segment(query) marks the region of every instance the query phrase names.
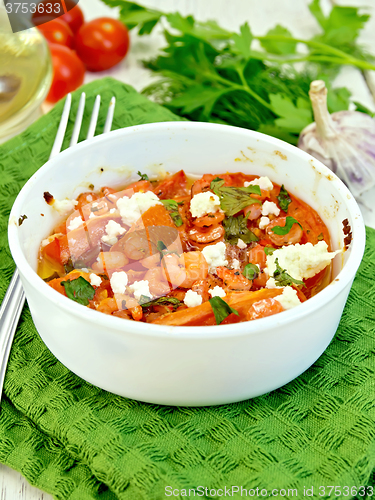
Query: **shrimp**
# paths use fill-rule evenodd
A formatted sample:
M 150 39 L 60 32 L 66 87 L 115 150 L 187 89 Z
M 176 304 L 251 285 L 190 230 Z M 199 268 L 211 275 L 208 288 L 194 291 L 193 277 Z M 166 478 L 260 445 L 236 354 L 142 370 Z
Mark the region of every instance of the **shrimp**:
M 189 288 L 198 280 L 206 278 L 208 274 L 208 264 L 203 254 L 199 251 L 193 251 L 191 252 L 183 253 L 181 257 L 176 259 L 174 255 L 168 255 L 164 257 L 163 262 L 164 266 L 163 273 L 166 279 L 176 287 Z
M 252 281 L 246 278 L 237 270 L 231 270 L 223 266 L 216 267 L 216 273 L 223 281 L 225 291 L 249 291 L 252 286 Z
M 275 234 L 272 230 L 275 226 L 279 226 L 284 227 L 286 223 L 286 217 L 276 217 L 266 228 L 266 233 L 270 241 L 277 246 L 289 245 L 299 243 L 301 240 L 303 235 L 303 231 L 300 226 L 300 225 L 295 223 L 287 234 L 281 235 Z
M 284 311 L 284 309 L 280 302 L 274 298 L 267 298 L 260 301 L 253 303 L 248 310 L 246 320 L 253 320 L 261 318 L 276 314 L 280 312 Z
M 243 210 L 245 217 L 249 212 L 248 219 L 250 220 L 254 220 L 260 217 L 262 212 L 262 207 L 261 205 L 257 203 L 254 203 L 244 208 Z
M 210 185 L 212 181 L 215 177 L 215 175 L 211 174 L 206 174 L 200 179 L 196 180 L 192 186 L 191 191 L 191 195 L 192 197 L 197 194 L 203 192 L 210 190 Z
M 255 247 L 251 248 L 248 252 L 248 258 L 250 263 L 259 265 L 261 269 L 262 268 L 266 267 L 266 259 L 267 257 L 265 253 L 264 248 L 262 245 L 257 244 Z
M 145 275 L 144 279 L 149 282 L 149 287 L 150 291 L 154 296 L 161 297 L 167 295 L 171 291 L 168 283 L 161 267 L 155 267 L 148 270 Z
M 120 252 L 100 252 L 97 261 L 92 265 L 92 269 L 96 272 L 102 273 L 113 269 L 117 269 L 122 267 L 129 263 L 129 260 L 124 253 Z
M 211 226 L 208 228 L 200 228 L 195 227 L 191 228 L 188 232 L 188 238 L 193 241 L 197 243 L 210 243 L 214 241 L 218 240 L 224 236 L 225 231 L 223 226 L 217 224 Z
M 211 213 L 197 218 L 192 220 L 192 224 L 197 227 L 200 227 L 211 226 L 215 224 L 219 224 L 223 221 L 225 217 L 225 213 L 223 211 L 219 210 L 214 213 Z

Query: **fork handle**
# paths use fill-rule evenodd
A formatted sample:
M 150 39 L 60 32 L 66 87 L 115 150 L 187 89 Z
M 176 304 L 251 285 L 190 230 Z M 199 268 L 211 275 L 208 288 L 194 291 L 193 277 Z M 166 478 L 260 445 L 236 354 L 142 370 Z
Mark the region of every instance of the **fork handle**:
M 25 296 L 19 275 L 17 268 L 14 273 L 6 294 L 0 308 L 0 402 L 8 358 L 10 353 L 11 347 L 18 322 L 25 300 Z

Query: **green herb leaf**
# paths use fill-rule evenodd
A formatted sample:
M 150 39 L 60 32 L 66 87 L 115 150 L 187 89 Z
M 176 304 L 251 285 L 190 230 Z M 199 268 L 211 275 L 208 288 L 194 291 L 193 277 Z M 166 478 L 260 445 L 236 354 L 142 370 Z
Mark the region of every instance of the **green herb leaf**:
M 140 301 L 140 305 L 144 308 L 146 308 L 151 307 L 156 305 L 173 306 L 173 311 L 175 311 L 182 303 L 180 300 L 175 297 L 161 297 L 150 301 L 148 296 L 141 295 Z
M 294 54 L 296 51 L 297 42 L 289 41 L 282 42 L 271 39 L 267 40 L 266 37 L 269 35 L 281 35 L 286 37 L 290 37 L 292 36 L 289 30 L 281 25 L 277 25 L 276 27 L 268 31 L 265 37 L 261 40 L 261 44 L 263 48 L 272 54 Z
M 240 34 L 233 33 L 232 38 L 234 45 L 234 51 L 239 53 L 242 57 L 249 58 L 251 55 L 251 45 L 253 38 L 250 28 L 247 22 L 240 27 Z
M 176 254 L 179 258 L 180 257 L 179 253 L 175 250 L 171 251 L 169 251 L 167 246 L 165 245 L 163 241 L 159 240 L 158 240 L 156 245 L 158 250 L 160 253 L 160 259 L 161 259 L 166 255 Z
M 287 212 L 289 204 L 290 204 L 292 200 L 291 199 L 288 192 L 287 191 L 284 187 L 282 184 L 279 195 L 277 197 L 280 207 L 283 211 Z
M 95 294 L 95 290 L 93 286 L 86 280 L 81 276 L 78 279 L 62 281 L 61 284 L 65 289 L 67 296 L 78 303 L 86 306 L 89 304 L 89 300 L 92 300 Z
M 136 173 L 140 176 L 140 180 L 144 181 L 142 180 L 144 180 L 148 181 L 149 179 L 148 175 L 147 174 L 143 174 L 139 171 Z
M 270 99 L 273 111 L 279 118 L 274 121 L 276 125 L 293 133 L 298 133 L 313 121 L 311 107 L 309 101 L 300 97 L 297 100 L 297 104 L 293 103 L 292 98 L 278 94 L 271 94 Z
M 275 226 L 270 230 L 273 232 L 278 235 L 285 235 L 289 233 L 292 228 L 294 224 L 297 224 L 302 228 L 301 224 L 295 219 L 293 217 L 287 216 L 286 218 L 286 222 L 284 227 L 280 226 Z
M 172 219 L 176 226 L 176 227 L 180 227 L 183 223 L 183 221 L 180 215 L 178 210 L 178 206 L 179 204 L 174 200 L 161 200 L 165 207 L 168 211 Z
M 245 187 L 230 187 L 224 186 L 224 180 L 217 178 L 211 182 L 210 187 L 220 199 L 220 206 L 227 216 L 232 216 L 251 204 L 256 203 L 261 204 L 261 201 L 251 197 L 250 194 L 255 194 L 260 195 L 261 193 L 260 187 L 256 185 Z
M 280 286 L 290 286 L 293 284 L 306 286 L 304 282 L 300 280 L 297 280 L 293 278 L 287 273 L 285 269 L 283 270 L 280 266 L 277 258 L 276 257 L 275 262 L 276 266 L 276 270 L 274 271 L 273 276 L 277 285 Z
M 217 325 L 221 324 L 231 313 L 235 313 L 238 317 L 239 315 L 238 311 L 237 311 L 231 307 L 221 298 L 216 296 L 210 299 L 209 300 L 210 303 L 214 313 L 215 319 Z
M 247 278 L 247 279 L 252 280 L 256 279 L 258 276 L 260 271 L 258 266 L 255 264 L 250 263 L 245 266 L 245 267 L 242 274 Z
M 249 243 L 253 241 L 258 241 L 258 239 L 254 233 L 247 227 L 247 218 L 242 215 L 235 216 L 229 216 L 224 218 L 223 222 L 223 226 L 225 230 L 225 240 L 235 246 L 238 242 L 238 238 L 242 239 L 245 243 Z
M 264 246 L 264 251 L 267 256 L 270 255 L 272 255 L 276 249 L 272 247 L 266 246 L 265 248 Z

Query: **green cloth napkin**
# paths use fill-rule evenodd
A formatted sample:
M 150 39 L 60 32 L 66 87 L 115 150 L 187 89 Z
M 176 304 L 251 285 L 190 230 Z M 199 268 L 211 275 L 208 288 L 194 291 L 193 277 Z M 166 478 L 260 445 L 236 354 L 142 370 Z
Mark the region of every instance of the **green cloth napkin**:
M 285 489 L 276 498 L 293 496 L 287 489 L 297 489 L 297 496 L 304 497 L 304 488 L 316 498 L 370 498 L 374 482 L 375 452 L 375 312 L 375 231 L 367 228 L 367 244 L 364 258 L 356 278 L 334 340 L 315 364 L 297 379 L 280 389 L 258 398 L 230 405 L 199 408 L 168 407 L 142 403 L 108 393 L 80 379 L 55 359 L 38 336 L 26 306 L 23 312 L 10 357 L 0 414 L 0 461 L 22 473 L 30 483 L 62 500 L 147 500 L 183 497 L 194 489 L 200 498 L 217 498 L 220 494 L 241 499 L 241 486 L 255 496 L 261 496 L 260 490 Z M 7 219 L 13 202 L 22 185 L 48 158 L 60 117 L 62 103 L 26 131 L 0 148 L 1 279 L 0 292 L 3 297 L 14 269 L 6 238 Z M 107 104 L 113 94 L 117 99 L 114 128 L 144 123 L 179 119 L 167 110 L 149 101 L 127 85 L 107 78 L 85 86 L 89 110 L 98 92 Z M 102 130 L 107 106 L 103 105 L 98 130 Z M 78 103 L 78 94 L 72 100 Z

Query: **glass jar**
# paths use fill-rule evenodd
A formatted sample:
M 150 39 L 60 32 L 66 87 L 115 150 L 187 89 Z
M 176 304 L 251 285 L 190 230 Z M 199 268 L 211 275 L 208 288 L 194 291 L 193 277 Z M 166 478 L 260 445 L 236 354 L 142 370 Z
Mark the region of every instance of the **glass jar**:
M 49 90 L 52 78 L 52 68 L 51 57 L 47 42 L 41 33 L 26 20 L 22 20 L 24 30 L 13 33 L 4 9 L 0 9 L 0 143 L 22 131 L 36 119 L 41 114 L 40 107 Z

